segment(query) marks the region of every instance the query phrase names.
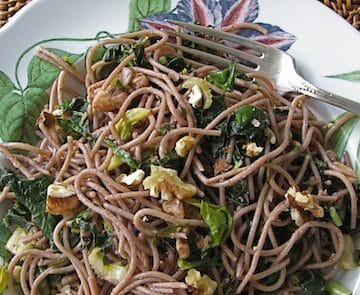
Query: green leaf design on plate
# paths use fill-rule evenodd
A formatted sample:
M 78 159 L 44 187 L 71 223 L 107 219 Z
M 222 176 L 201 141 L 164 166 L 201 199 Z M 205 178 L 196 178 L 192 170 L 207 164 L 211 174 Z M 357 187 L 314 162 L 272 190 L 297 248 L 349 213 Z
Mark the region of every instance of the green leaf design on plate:
M 35 131 L 37 130 L 36 121 L 44 105 L 48 102 L 49 96 L 47 90 L 58 76 L 60 71 L 57 67 L 48 62 L 43 60 L 36 56 L 34 56 L 28 66 L 28 84 L 24 91 L 17 89 L 7 75 L 0 71 L 0 136 L 2 140 L 6 142 L 15 141 L 20 141 L 36 145 L 38 138 Z M 71 65 L 81 58 L 84 54 L 74 54 L 55 48 L 49 48 L 48 50 L 55 54 Z
M 360 70 L 356 70 L 358 71 L 347 72 L 349 73 L 343 73 L 327 76 L 325 77 L 334 78 L 350 81 L 355 82 L 359 82 L 360 84 Z
M 34 56 L 31 61 L 28 67 L 28 87 L 35 87 L 44 89 L 48 89 L 54 81 L 58 76 L 60 71 L 57 67 L 47 61 L 43 60 L 36 56 Z M 74 54 L 58 49 L 52 48 L 47 49 L 62 58 L 65 61 L 72 65 L 80 58 L 82 57 L 82 54 Z
M 0 105 L 0 129 L 0 137 L 6 142 L 17 141 L 21 141 L 35 145 L 38 140 L 36 133 L 36 121 L 40 113 L 42 108 L 48 101 L 48 94 L 43 89 L 30 87 L 23 94 L 13 91 L 5 95 L 2 99 Z
M 129 16 L 128 31 L 131 32 L 137 31 L 141 29 L 141 26 L 139 22 L 139 19 L 159 13 L 164 12 L 169 12 L 171 8 L 171 0 L 131 0 L 129 8 Z
M 332 136 L 329 141 L 329 145 L 336 153 L 339 159 L 340 158 L 341 158 L 345 150 L 345 148 L 347 144 L 351 134 L 354 129 L 355 126 L 359 120 L 359 117 L 353 117 L 340 127 Z M 334 120 L 335 121 L 336 121 L 342 118 L 346 113 L 343 113 Z
M 355 161 L 356 165 L 355 163 L 355 172 L 356 170 L 357 180 L 358 184 L 360 184 L 360 142 L 359 140 L 358 150 L 357 148 L 357 153 Z
M 0 72 L 0 102 L 2 98 L 2 97 L 8 93 L 15 89 L 15 86 L 6 74 L 1 71 Z

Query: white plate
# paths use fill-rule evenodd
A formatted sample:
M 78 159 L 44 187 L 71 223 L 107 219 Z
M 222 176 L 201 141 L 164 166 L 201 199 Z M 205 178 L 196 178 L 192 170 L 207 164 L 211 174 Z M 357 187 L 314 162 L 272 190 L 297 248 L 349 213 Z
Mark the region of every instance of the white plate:
M 320 87 L 340 95 L 360 98 L 360 81 L 351 82 L 324 76 L 360 70 L 360 34 L 344 20 L 331 10 L 315 0 L 241 0 L 237 1 L 233 0 L 221 1 L 223 8 L 214 0 L 182 0 L 180 8 L 185 9 L 182 16 L 193 20 L 194 14 L 202 17 L 200 21 L 218 25 L 222 21 L 229 21 L 231 12 L 232 19 L 271 24 L 280 28 L 291 35 L 280 34 L 275 27 L 267 27 L 274 30 L 274 36 L 290 38 L 295 35 L 297 40 L 291 40 L 286 44 L 293 43 L 288 52 L 295 57 L 300 70 L 308 80 Z M 19 56 L 28 48 L 38 41 L 51 38 L 73 37 L 80 38 L 94 37 L 99 31 L 106 31 L 111 33 L 126 32 L 128 26 L 129 0 L 109 0 L 105 1 L 91 0 L 68 0 L 56 1 L 34 0 L 9 21 L 0 31 L 0 70 L 8 75 L 11 80 L 15 82 L 14 68 Z M 84 42 L 55 41 L 46 43 L 44 46 L 59 48 L 78 53 L 83 52 L 94 41 Z M 338 274 L 338 279 L 356 294 L 360 294 L 360 289 L 359 270 Z M 346 148 L 355 164 L 359 146 L 360 130 L 359 123 L 353 130 Z M 328 120 L 339 115 L 342 111 L 333 107 L 315 103 L 313 107 L 316 113 Z M 31 58 L 33 50 L 20 62 L 19 71 L 20 82 L 25 85 L 27 80 L 26 69 Z M 156 3 L 165 3 L 167 0 L 151 0 L 151 8 L 156 7 Z M 138 0 L 139 2 L 150 3 L 150 0 Z M 355 291 L 357 282 L 359 285 L 359 291 Z M 236 2 L 237 7 L 229 7 Z M 173 8 L 177 4 L 173 1 Z M 177 10 L 181 15 L 181 9 Z

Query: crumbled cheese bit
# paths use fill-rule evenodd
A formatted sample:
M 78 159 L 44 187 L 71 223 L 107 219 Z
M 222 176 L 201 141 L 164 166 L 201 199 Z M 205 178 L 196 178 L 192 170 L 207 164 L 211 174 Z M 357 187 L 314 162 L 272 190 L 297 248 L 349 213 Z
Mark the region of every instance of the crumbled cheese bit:
M 196 107 L 200 107 L 202 102 L 202 92 L 200 86 L 196 84 L 191 88 L 191 92 L 190 93 L 188 102 L 195 108 Z
M 251 124 L 255 127 L 260 127 L 261 125 L 260 121 L 254 118 L 254 119 L 251 120 Z

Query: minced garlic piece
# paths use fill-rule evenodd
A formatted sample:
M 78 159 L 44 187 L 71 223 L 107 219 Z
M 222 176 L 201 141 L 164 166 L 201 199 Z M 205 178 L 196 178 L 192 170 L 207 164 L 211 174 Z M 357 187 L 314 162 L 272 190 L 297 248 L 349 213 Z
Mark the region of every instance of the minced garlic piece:
M 200 88 L 198 85 L 194 85 L 191 90 L 188 101 L 194 108 L 196 107 L 200 107 L 202 102 L 202 93 Z
M 212 97 L 211 90 L 205 80 L 197 78 L 192 79 L 187 80 L 182 84 L 182 88 L 189 89 L 191 89 L 191 92 L 189 96 L 189 103 L 194 107 L 201 107 L 204 109 L 209 109 L 212 103 Z

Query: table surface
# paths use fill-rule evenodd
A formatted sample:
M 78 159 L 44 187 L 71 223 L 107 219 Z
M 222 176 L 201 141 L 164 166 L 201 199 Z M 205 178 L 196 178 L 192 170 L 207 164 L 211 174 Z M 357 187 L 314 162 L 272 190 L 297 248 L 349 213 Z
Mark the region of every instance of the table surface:
M 360 30 L 360 0 L 321 0 L 323 3 L 335 11 L 341 16 L 343 17 L 357 29 Z M 0 0 L 0 27 L 6 24 L 9 19 L 27 4 L 32 0 Z

